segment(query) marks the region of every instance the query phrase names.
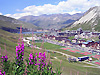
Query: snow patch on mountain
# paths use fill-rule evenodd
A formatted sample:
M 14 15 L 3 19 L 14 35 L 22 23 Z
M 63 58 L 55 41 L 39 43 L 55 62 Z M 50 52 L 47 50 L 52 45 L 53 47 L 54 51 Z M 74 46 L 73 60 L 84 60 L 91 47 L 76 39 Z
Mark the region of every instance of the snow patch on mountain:
M 96 9 L 95 9 L 91 11 L 80 19 L 78 20 L 80 21 L 77 21 L 73 24 L 85 23 L 87 23 L 94 18 L 97 14 L 96 12 L 95 14 Z

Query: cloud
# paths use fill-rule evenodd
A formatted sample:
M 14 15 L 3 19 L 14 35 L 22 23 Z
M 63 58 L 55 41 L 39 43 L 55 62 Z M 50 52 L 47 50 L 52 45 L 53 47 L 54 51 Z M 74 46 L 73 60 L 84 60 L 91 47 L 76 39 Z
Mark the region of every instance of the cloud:
M 31 13 L 27 12 L 24 13 L 18 13 L 11 15 L 13 14 L 6 14 L 5 16 L 11 17 L 17 19 L 23 16 L 33 15 Z
M 0 15 L 2 15 L 2 13 L 0 11 Z
M 66 12 L 72 15 L 76 13 L 81 13 L 83 12 L 79 11 L 74 10 L 70 12 Z
M 61 1 L 56 5 L 49 4 L 45 4 L 42 6 L 34 6 L 36 5 L 28 6 L 26 7 L 22 10 L 17 9 L 17 10 L 19 13 L 12 14 L 8 14 L 6 15 L 17 19 L 23 16 L 31 15 L 36 16 L 44 14 L 54 14 L 63 13 L 61 14 L 66 13 L 72 14 L 79 13 L 87 11 L 90 7 L 97 6 L 99 6 L 100 4 L 100 0 L 68 0 L 66 1 Z

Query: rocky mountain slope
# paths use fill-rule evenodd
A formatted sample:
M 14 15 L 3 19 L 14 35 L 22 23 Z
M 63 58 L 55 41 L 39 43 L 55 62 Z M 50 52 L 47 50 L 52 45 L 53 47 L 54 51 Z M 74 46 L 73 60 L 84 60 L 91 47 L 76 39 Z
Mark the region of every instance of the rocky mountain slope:
M 38 27 L 30 23 L 23 22 L 15 19 L 13 18 L 8 17 L 1 15 L 0 16 L 0 29 L 11 32 L 18 32 L 19 31 L 19 27 L 22 25 L 24 31 L 27 31 L 34 30 L 38 29 Z
M 52 28 L 57 29 L 65 27 L 76 21 L 78 19 L 83 15 L 83 13 L 79 13 L 72 15 L 65 13 L 67 14 L 58 14 L 46 15 L 46 14 L 38 16 L 31 16 L 33 15 L 21 17 L 19 20 L 34 24 L 35 25 L 43 28 L 48 29 Z
M 68 29 L 72 29 L 70 30 L 74 29 L 76 30 L 76 29 L 81 27 L 83 30 L 97 31 L 100 31 L 100 6 L 95 6 L 97 7 L 93 7 L 88 10 L 80 19 L 72 24 L 71 27 L 67 28 Z

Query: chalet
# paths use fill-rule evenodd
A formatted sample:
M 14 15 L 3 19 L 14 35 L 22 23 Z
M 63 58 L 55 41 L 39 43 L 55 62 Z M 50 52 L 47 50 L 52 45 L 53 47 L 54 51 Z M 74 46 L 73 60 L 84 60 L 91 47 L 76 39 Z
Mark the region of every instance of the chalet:
M 82 47 L 91 47 L 94 43 L 94 41 L 88 40 L 89 41 L 85 42 L 82 43 Z
M 77 35 L 77 33 L 71 33 L 67 36 L 73 36 Z
M 100 35 L 100 33 L 98 32 L 92 32 L 92 35 Z
M 55 40 L 62 41 L 64 38 L 65 40 L 69 38 L 67 37 L 55 37 Z
M 65 42 L 67 45 L 71 45 L 71 40 L 70 39 L 66 39 Z
M 79 43 L 87 42 L 83 39 L 79 39 L 81 40 L 78 40 L 78 44 Z
M 82 42 L 82 47 L 88 47 L 88 42 Z
M 98 49 L 99 49 L 99 41 L 96 42 L 95 41 L 93 45 L 91 45 L 91 48 Z
M 86 35 L 85 38 L 87 39 L 91 37 L 92 36 Z
M 82 45 L 82 43 L 70 43 L 73 45 L 77 47 L 81 47 Z
M 71 33 L 77 33 L 77 30 L 72 30 Z
M 38 30 L 36 31 L 38 32 L 42 32 L 44 30 L 42 29 Z
M 93 35 L 90 33 L 83 33 L 78 36 L 81 38 L 86 38 L 87 39 L 91 37 Z
M 57 36 L 58 33 L 54 31 L 52 31 L 47 35 L 51 35 L 54 36 L 52 35 Z
M 64 43 L 65 43 L 66 38 L 63 38 L 61 42 Z
M 100 40 L 100 36 L 99 34 L 99 38 Z
M 77 34 L 79 34 L 83 33 L 83 32 L 82 28 L 78 28 L 80 29 L 77 29 Z
M 86 35 L 91 32 L 89 30 L 85 30 L 84 32 Z
M 73 40 L 72 38 L 72 43 L 77 43 L 78 40 L 74 38 Z
M 89 47 L 93 45 L 94 43 L 94 41 L 88 40 L 87 41 L 89 45 Z
M 52 39 L 51 40 L 55 39 L 55 36 L 54 35 L 50 35 L 49 37 L 48 35 L 48 39 Z
M 82 47 L 82 43 L 78 43 L 79 46 Z
M 57 33 L 57 36 L 67 36 L 67 33 Z
M 67 33 L 57 33 L 57 36 L 64 37 L 62 36 L 67 36 L 68 37 L 77 35 L 77 33 L 69 32 Z
M 69 30 L 65 30 L 66 33 L 69 33 L 71 31 Z
M 86 34 L 84 33 L 83 33 L 79 35 L 79 38 L 85 38 Z
M 48 38 L 48 35 L 44 35 L 44 38 Z
M 100 45 L 100 40 L 99 42 L 99 47 Z

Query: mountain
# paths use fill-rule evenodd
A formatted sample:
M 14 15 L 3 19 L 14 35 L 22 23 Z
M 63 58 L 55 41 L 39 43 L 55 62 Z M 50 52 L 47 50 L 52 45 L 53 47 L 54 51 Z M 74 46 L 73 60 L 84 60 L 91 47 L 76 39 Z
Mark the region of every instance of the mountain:
M 28 23 L 14 19 L 14 18 L 7 17 L 2 15 L 0 15 L 0 29 L 10 32 L 18 32 L 19 30 L 19 28 L 22 24 L 23 30 L 23 31 L 27 31 L 34 30 L 38 29 L 38 27 L 30 23 Z
M 67 26 L 74 22 L 78 19 L 83 15 L 83 13 L 79 13 L 72 15 L 65 13 L 67 14 L 54 14 L 48 15 L 44 14 L 39 16 L 31 16 L 33 15 L 25 16 L 18 19 L 25 22 L 31 23 L 42 28 L 49 29 L 53 28 L 54 29 L 59 29 L 63 27 Z
M 74 29 L 75 30 L 79 28 L 82 28 L 84 30 L 96 31 L 100 31 L 100 6 L 96 6 L 91 8 L 87 11 L 86 12 L 79 20 L 75 22 L 69 27 L 66 29 L 70 29 L 73 30 Z

